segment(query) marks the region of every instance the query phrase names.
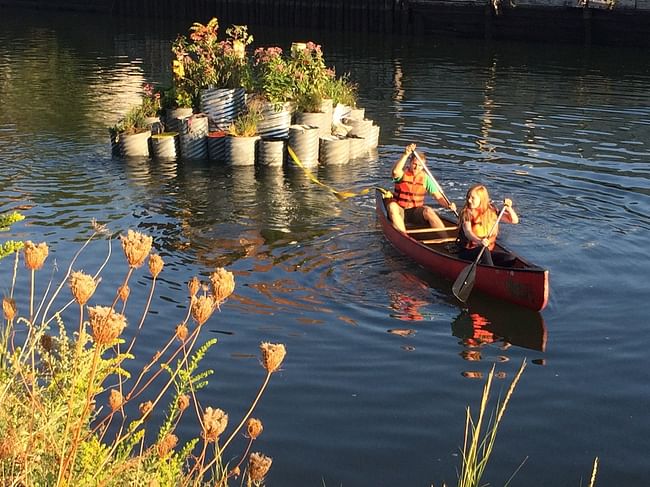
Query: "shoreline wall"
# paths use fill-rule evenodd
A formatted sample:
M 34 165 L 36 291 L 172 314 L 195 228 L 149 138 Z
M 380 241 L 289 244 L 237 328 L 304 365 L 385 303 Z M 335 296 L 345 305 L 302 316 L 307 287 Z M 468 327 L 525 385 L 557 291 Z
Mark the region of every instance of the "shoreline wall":
M 95 12 L 120 18 L 167 19 L 171 18 L 192 21 L 204 21 L 214 16 L 233 19 L 233 23 L 285 27 L 298 27 L 342 31 L 375 32 L 446 37 L 555 42 L 563 43 L 650 47 L 650 0 L 154 0 L 11 0 L 0 0 L 0 6 L 47 10 Z

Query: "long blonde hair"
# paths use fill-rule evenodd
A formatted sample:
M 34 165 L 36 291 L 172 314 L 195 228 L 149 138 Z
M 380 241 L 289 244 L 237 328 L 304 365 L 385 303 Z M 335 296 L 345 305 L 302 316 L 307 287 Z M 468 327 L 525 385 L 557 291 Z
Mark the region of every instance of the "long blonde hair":
M 473 221 L 480 224 L 485 228 L 491 228 L 497 217 L 497 213 L 494 207 L 491 203 L 489 193 L 486 187 L 481 184 L 476 184 L 469 188 L 466 194 L 464 206 L 460 214 L 460 222 L 469 221 Z M 469 200 L 472 195 L 476 195 L 480 198 L 480 202 L 478 208 L 472 209 L 469 204 Z

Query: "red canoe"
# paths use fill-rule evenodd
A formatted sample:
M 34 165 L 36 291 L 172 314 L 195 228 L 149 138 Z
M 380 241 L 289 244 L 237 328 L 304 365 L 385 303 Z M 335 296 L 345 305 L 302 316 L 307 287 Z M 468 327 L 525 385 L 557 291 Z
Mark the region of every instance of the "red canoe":
M 376 212 L 386 238 L 395 248 L 425 268 L 454 282 L 459 274 L 470 262 L 458 258 L 455 243 L 458 228 L 455 223 L 441 216 L 446 226 L 442 229 L 419 228 L 408 229 L 406 235 L 396 229 L 388 219 L 382 191 L 376 189 Z M 504 267 L 477 265 L 474 292 L 479 291 L 494 297 L 537 311 L 542 310 L 547 304 L 549 292 L 549 271 L 527 262 L 517 255 L 513 267 Z M 501 249 L 512 252 L 497 244 Z

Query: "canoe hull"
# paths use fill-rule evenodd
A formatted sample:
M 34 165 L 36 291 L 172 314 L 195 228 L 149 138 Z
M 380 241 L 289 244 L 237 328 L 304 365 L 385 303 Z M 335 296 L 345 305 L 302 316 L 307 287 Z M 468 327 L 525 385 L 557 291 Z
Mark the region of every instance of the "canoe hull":
M 495 297 L 533 310 L 540 311 L 545 307 L 548 301 L 549 289 L 549 271 L 529 264 L 518 257 L 522 265 L 516 268 L 477 265 L 474 289 Z M 388 241 L 399 251 L 430 271 L 446 278 L 453 282 L 459 274 L 469 263 L 450 254 L 427 245 L 410 236 L 398 231 L 389 221 L 381 192 L 377 191 L 376 198 L 376 206 L 377 216 L 381 224 L 383 232 Z M 454 225 L 448 219 L 447 224 Z

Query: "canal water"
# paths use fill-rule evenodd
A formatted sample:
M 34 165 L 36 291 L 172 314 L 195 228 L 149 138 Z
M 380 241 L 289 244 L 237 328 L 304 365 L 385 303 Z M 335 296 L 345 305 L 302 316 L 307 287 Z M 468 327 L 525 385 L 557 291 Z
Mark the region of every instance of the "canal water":
M 215 266 L 224 266 L 236 275 L 236 293 L 205 326 L 201 340 L 219 339 L 202 364 L 216 371 L 199 396 L 202 405 L 226 409 L 234 425 L 253 399 L 264 372 L 257 359 L 259 342 L 285 343 L 288 355 L 256 411 L 266 428 L 254 448 L 274 458 L 268 486 L 408 486 L 455 485 L 467 406 L 475 413 L 486 376 L 493 367 L 497 376 L 495 394 L 503 394 L 524 359 L 528 364 L 503 421 L 484 480 L 501 486 L 516 472 L 510 486 L 586 486 L 596 456 L 600 460 L 597 485 L 647 486 L 650 443 L 649 286 L 650 192 L 650 51 L 380 37 L 320 32 L 277 32 L 250 26 L 257 45 L 288 47 L 292 41 L 312 40 L 322 45 L 327 63 L 359 82 L 360 104 L 381 128 L 379 151 L 341 167 L 319 168 L 317 177 L 339 191 L 389 184 L 390 167 L 406 145 L 414 141 L 429 157 L 430 167 L 450 198 L 460 205 L 466 189 L 476 181 L 487 184 L 494 199 L 512 198 L 522 222 L 502 228 L 502 242 L 526 258 L 550 270 L 551 293 L 548 307 L 538 314 L 474 295 L 465 306 L 454 299 L 448 282 L 427 273 L 396 252 L 384 239 L 375 219 L 372 193 L 340 202 L 293 166 L 275 171 L 233 169 L 206 162 L 112 159 L 107 130 L 137 100 L 143 82 L 163 83 L 169 80 L 169 42 L 188 25 L 128 23 L 77 15 L 3 10 L 0 16 L 0 211 L 19 209 L 27 218 L 0 237 L 47 241 L 51 252 L 38 289 L 43 291 L 51 274 L 56 284 L 96 220 L 118 235 L 131 228 L 151 235 L 166 264 L 150 314 L 141 333 L 132 369 L 142 366 L 165 341 L 186 312 L 186 282 L 195 275 L 205 278 Z M 126 268 L 116 242 L 94 304 L 107 304 Z M 99 239 L 82 252 L 76 268 L 97 272 L 108 252 L 108 241 Z M 150 279 L 141 270 L 134 279 L 128 312 L 133 333 Z M 12 260 L 0 261 L 2 293 L 10 291 Z M 188 421 L 180 429 L 185 438 L 198 435 L 196 422 Z M 225 454 L 228 460 L 237 455 L 240 442 Z

